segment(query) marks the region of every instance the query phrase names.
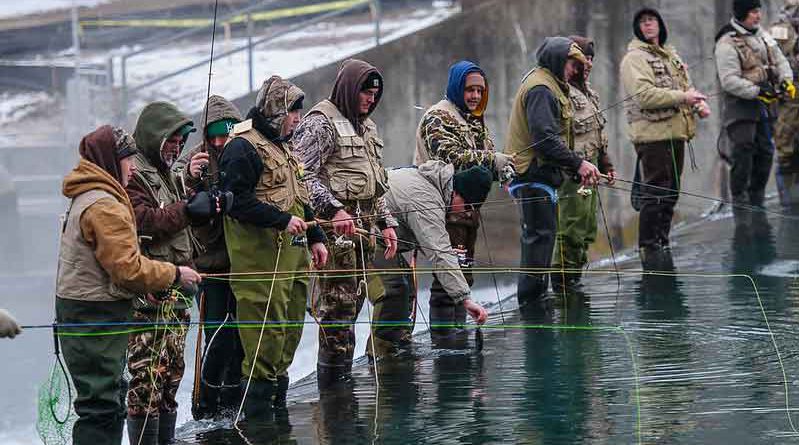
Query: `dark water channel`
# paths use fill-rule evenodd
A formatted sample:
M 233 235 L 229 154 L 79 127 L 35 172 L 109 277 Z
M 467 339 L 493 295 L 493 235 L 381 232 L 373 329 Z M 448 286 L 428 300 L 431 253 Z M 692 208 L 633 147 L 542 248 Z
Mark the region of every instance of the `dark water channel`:
M 796 282 L 799 249 L 797 221 L 776 215 L 759 215 L 749 225 L 736 228 L 730 218 L 704 222 L 683 228 L 674 245 L 676 276 L 640 275 L 637 258 L 621 264 L 620 287 L 614 274 L 598 272 L 587 279 L 585 295 L 570 296 L 553 311 L 522 317 L 506 303 L 504 315 L 493 314 L 489 327 L 483 329 L 483 350 L 477 351 L 473 340 L 462 350 L 430 349 L 428 335 L 420 335 L 413 356 L 379 361 L 377 375 L 362 361 L 353 383 L 319 395 L 312 377 L 295 386 L 288 412 L 279 414 L 274 422 L 243 423 L 241 431 L 231 430 L 229 424 L 186 423 L 179 432 L 185 443 L 210 444 L 339 443 L 377 443 L 678 444 L 764 444 L 799 443 L 799 416 L 788 417 L 799 399 L 799 347 L 795 325 L 799 290 Z M 733 273 L 750 274 L 756 286 L 746 277 Z

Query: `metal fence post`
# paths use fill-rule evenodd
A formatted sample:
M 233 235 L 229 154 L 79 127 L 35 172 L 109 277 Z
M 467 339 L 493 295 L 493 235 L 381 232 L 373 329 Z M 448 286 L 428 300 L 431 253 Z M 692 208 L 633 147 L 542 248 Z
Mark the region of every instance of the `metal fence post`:
M 375 44 L 380 46 L 380 41 L 381 33 L 380 29 L 381 11 L 381 5 L 380 0 L 371 0 L 370 7 L 372 14 L 375 27 Z
M 121 78 L 121 94 L 120 117 L 120 122 L 123 123 L 127 120 L 128 100 L 128 93 L 126 69 L 127 57 L 126 55 L 122 55 L 120 60 L 121 64 L 120 74 Z
M 253 32 L 253 24 L 252 17 L 251 13 L 247 13 L 247 37 L 248 59 L 248 70 L 249 88 L 248 92 L 252 92 L 254 88 L 254 71 L 253 48 L 252 40 Z

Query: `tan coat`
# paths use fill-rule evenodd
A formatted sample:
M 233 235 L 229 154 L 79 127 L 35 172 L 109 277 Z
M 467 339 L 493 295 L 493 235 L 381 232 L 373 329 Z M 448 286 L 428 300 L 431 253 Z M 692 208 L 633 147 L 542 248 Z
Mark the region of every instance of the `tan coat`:
M 84 194 L 91 202 L 80 202 L 79 211 L 70 213 L 65 225 L 60 248 L 57 284 L 57 295 L 62 298 L 87 301 L 110 301 L 133 298 L 133 293 L 149 293 L 165 290 L 173 283 L 176 276 L 176 267 L 171 264 L 148 259 L 141 254 L 138 243 L 133 209 L 125 192 L 117 181 L 102 169 L 89 161 L 81 160 L 79 164 L 64 180 L 63 194 L 75 204 Z
M 628 46 L 628 51 L 621 63 L 621 78 L 628 104 L 629 139 L 634 143 L 643 143 L 672 140 L 690 140 L 696 135 L 696 122 L 692 108 L 685 103 L 687 91 L 693 87 L 687 68 L 673 47 L 669 45 L 663 47 L 649 44 L 634 38 Z

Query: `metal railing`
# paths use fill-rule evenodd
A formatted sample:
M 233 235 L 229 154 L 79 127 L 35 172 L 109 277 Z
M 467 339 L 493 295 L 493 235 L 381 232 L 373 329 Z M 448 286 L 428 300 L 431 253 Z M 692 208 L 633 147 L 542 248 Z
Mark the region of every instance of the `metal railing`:
M 381 13 L 380 0 L 358 0 L 348 7 L 328 12 L 292 25 L 254 40 L 252 12 L 278 0 L 265 0 L 255 5 L 236 11 L 216 21 L 222 22 L 245 15 L 247 45 L 213 55 L 213 59 L 207 57 L 190 65 L 167 73 L 133 86 L 128 85 L 128 74 L 127 61 L 131 58 L 141 54 L 163 48 L 167 44 L 204 32 L 212 26 L 211 24 L 179 33 L 159 42 L 122 55 L 120 59 L 120 83 L 121 95 L 119 115 L 120 120 L 124 120 L 128 112 L 130 96 L 139 91 L 203 66 L 207 66 L 212 61 L 228 57 L 246 51 L 248 63 L 248 82 L 249 92 L 254 91 L 254 60 L 253 51 L 254 47 L 275 39 L 291 32 L 297 31 L 320 22 L 340 16 L 368 6 L 375 26 L 375 42 L 378 46 L 380 42 L 380 19 Z M 113 80 L 113 60 L 109 59 L 109 77 Z

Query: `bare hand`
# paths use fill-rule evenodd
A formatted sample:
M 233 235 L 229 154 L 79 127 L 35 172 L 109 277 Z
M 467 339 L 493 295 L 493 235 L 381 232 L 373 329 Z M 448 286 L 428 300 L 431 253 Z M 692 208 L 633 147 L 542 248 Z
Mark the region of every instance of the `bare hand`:
M 307 229 L 307 223 L 301 219 L 295 216 L 292 216 L 285 230 L 289 233 L 293 235 L 298 235 L 304 233 Z
M 396 255 L 398 247 L 398 243 L 396 233 L 394 228 L 387 228 L 381 231 L 386 248 L 384 254 L 385 259 L 390 260 Z
M 605 176 L 606 180 L 609 185 L 614 185 L 617 178 L 617 174 L 615 170 L 610 170 Z
M 328 257 L 328 251 L 324 243 L 319 242 L 312 245 L 311 248 L 311 252 L 315 268 L 320 269 L 326 265 Z
M 480 305 L 468 298 L 463 300 L 463 305 L 469 314 L 475 321 L 479 326 L 485 323 L 487 319 L 487 311 Z
M 209 164 L 209 154 L 206 152 L 199 152 L 191 158 L 189 170 L 190 176 L 196 179 L 199 179 L 202 173 L 202 169 Z
M 580 166 L 578 172 L 581 178 L 581 185 L 588 187 L 592 187 L 596 185 L 600 179 L 600 175 L 599 171 L 596 166 L 586 161 L 582 161 Z
M 697 105 L 698 109 L 697 109 L 699 117 L 702 119 L 705 119 L 711 116 L 711 110 L 707 102 L 703 101 Z
M 202 277 L 193 269 L 186 266 L 179 266 L 180 276 L 179 284 L 183 287 L 191 287 L 195 286 L 202 281 Z
M 706 96 L 696 90 L 692 88 L 686 92 L 685 103 L 691 106 L 695 105 L 699 103 L 707 100 Z
M 355 234 L 355 224 L 350 214 L 343 210 L 339 210 L 332 219 L 334 231 L 337 235 L 344 235 L 351 236 Z

